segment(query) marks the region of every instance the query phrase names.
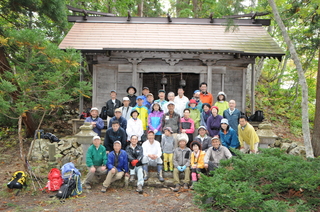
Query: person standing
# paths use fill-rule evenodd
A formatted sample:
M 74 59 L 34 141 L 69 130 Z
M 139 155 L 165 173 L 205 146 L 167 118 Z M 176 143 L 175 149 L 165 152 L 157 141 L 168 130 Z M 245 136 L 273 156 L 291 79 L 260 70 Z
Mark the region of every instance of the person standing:
M 126 131 L 127 135 L 127 140 L 130 141 L 131 136 L 136 135 L 138 137 L 138 141 L 141 141 L 141 138 L 144 132 L 143 130 L 143 126 L 142 121 L 138 118 L 139 116 L 139 112 L 137 110 L 133 110 L 131 113 L 131 117 L 128 122 L 128 126 Z
M 190 110 L 190 117 L 194 122 L 195 127 L 196 129 L 199 128 L 200 124 L 200 112 L 197 108 L 197 104 L 196 100 L 192 99 L 189 101 L 189 105 L 188 107 Z
M 128 121 L 130 119 L 130 115 L 132 110 L 132 107 L 130 105 L 130 99 L 127 97 L 123 97 L 123 105 L 124 106 L 120 107 L 120 109 L 122 113 L 122 117 L 123 117 Z
M 108 156 L 108 160 L 107 164 L 108 170 L 109 170 L 106 178 L 103 184 L 101 191 L 104 194 L 112 182 L 119 180 L 125 175 L 129 178 L 128 169 L 128 157 L 126 151 L 122 150 L 122 146 L 120 141 L 115 141 L 113 144 L 113 148 L 114 150 L 109 153 Z
M 138 111 L 139 115 L 138 119 L 139 118 L 142 121 L 143 127 L 144 132 L 146 129 L 147 131 L 148 117 L 148 110 L 146 106 L 144 106 L 144 103 L 143 96 L 138 96 L 137 99 L 137 103 L 136 107 L 135 107 L 131 110 L 135 110 Z
M 126 150 L 128 157 L 129 167 L 130 173 L 130 177 L 129 181 L 132 182 L 135 180 L 135 176 L 137 176 L 137 190 L 135 190 L 141 194 L 142 192 L 143 194 L 143 189 L 142 189 L 144 184 L 143 173 L 142 163 L 143 155 L 143 150 L 142 146 L 137 145 L 138 141 L 138 137 L 136 135 L 132 135 L 130 139 L 130 144 L 131 145 L 127 146 Z
M 163 156 L 164 162 L 163 160 L 164 167 L 164 171 L 166 172 L 170 170 L 171 171 L 173 171 L 173 154 L 175 145 L 175 141 L 172 135 L 172 130 L 170 127 L 166 127 L 164 130 L 164 134 L 162 136 L 161 149 L 162 147 Z M 169 167 L 168 165 L 169 163 Z
M 252 153 L 256 154 L 258 151 L 259 138 L 255 130 L 251 124 L 247 122 L 249 121 L 248 120 L 246 116 L 242 115 L 239 119 L 238 131 L 239 137 L 240 147 L 240 151 L 247 154 L 250 149 L 250 153 Z
M 99 135 L 97 136 L 101 136 L 101 131 L 104 127 L 104 122 L 99 116 L 98 118 L 99 113 L 98 108 L 94 107 L 92 109 L 91 107 L 90 114 L 91 116 L 86 118 L 85 121 L 86 122 L 88 122 L 92 125 L 93 129 L 91 129 Z
M 213 137 L 216 135 L 219 135 L 219 133 L 221 121 L 223 117 L 219 115 L 218 116 L 218 111 L 219 111 L 218 107 L 212 105 L 211 110 L 212 115 L 208 118 L 207 123 L 207 129 L 209 133 L 210 136 Z
M 148 117 L 148 124 L 149 130 L 154 131 L 155 135 L 155 139 L 161 143 L 161 137 L 162 133 L 161 124 L 163 113 L 162 109 L 161 108 L 160 103 L 156 102 L 154 102 L 154 103 L 151 107 L 151 112 Z
M 117 92 L 115 90 L 111 90 L 110 95 L 111 99 L 106 102 L 106 109 L 108 118 L 107 119 L 107 123 L 109 123 L 109 121 L 114 115 L 114 110 L 120 107 L 121 107 L 122 104 L 121 101 L 116 98 L 117 96 Z
M 160 98 L 154 101 L 155 103 L 159 103 L 160 106 L 163 111 L 163 109 L 164 107 L 167 102 L 165 99 L 165 94 L 166 94 L 165 90 L 160 89 L 158 92 L 158 97 Z
M 94 176 L 97 175 L 99 176 L 107 174 L 106 163 L 107 165 L 107 156 L 105 147 L 101 144 L 101 138 L 98 136 L 94 136 L 92 142 L 92 144 L 88 149 L 86 156 L 86 164 L 88 168 L 88 173 L 85 180 L 84 181 L 84 185 L 87 189 L 91 189 L 92 187 L 91 186 Z
M 218 93 L 217 98 L 217 102 L 213 105 L 216 106 L 220 109 L 219 110 L 218 114 L 222 116 L 223 116 L 224 111 L 229 108 L 229 105 L 227 101 L 226 100 L 227 97 L 226 94 L 222 91 Z
M 113 143 L 116 141 L 120 141 L 121 143 L 122 148 L 125 149 L 126 145 L 127 138 L 126 133 L 120 126 L 120 125 L 118 121 L 114 121 L 111 128 L 107 129 L 104 140 L 104 147 L 106 148 L 106 152 L 108 153 L 112 151 L 113 151 Z
M 207 83 L 203 82 L 200 85 L 200 91 L 201 91 L 200 95 L 200 99 L 203 104 L 206 103 L 208 103 L 210 106 L 210 108 L 213 104 L 214 103 L 212 94 L 211 93 L 207 91 Z
M 122 117 L 122 112 L 120 108 L 116 108 L 118 109 L 115 109 L 114 114 L 115 112 L 115 116 L 111 118 L 109 122 L 109 127 L 107 128 L 111 128 L 112 126 L 113 121 L 118 121 L 120 125 L 120 127 L 126 131 L 127 125 L 127 121 L 126 119 Z
M 147 100 L 146 104 L 143 104 L 147 107 L 148 111 L 148 115 L 151 111 L 151 107 L 154 101 L 154 97 L 152 93 L 148 93 L 147 96 Z
M 202 106 L 203 111 L 201 112 L 200 119 L 200 125 L 206 127 L 207 127 L 207 120 L 209 117 L 210 115 L 211 117 L 211 109 L 210 111 L 211 106 L 207 103 L 204 103 Z
M 170 127 L 173 132 L 173 136 L 175 140 L 175 148 L 178 144 L 177 139 L 178 135 L 180 132 L 180 118 L 179 114 L 175 113 L 174 108 L 175 110 L 175 103 L 171 101 L 167 103 L 168 112 L 163 115 L 161 125 L 162 129 L 165 129 L 166 127 Z
M 206 127 L 202 126 L 201 125 L 198 129 L 198 134 L 195 138 L 194 141 L 196 141 L 200 143 L 201 145 L 202 150 L 206 152 L 211 146 L 211 137 L 207 135 L 207 131 Z
M 183 116 L 183 112 L 186 107 L 186 106 L 189 101 L 189 100 L 185 95 L 184 97 L 184 92 L 183 88 L 178 88 L 178 94 L 174 99 L 174 101 L 177 112 L 180 116 L 181 117 Z
M 135 95 L 137 90 L 136 89 L 134 86 L 129 86 L 126 91 L 128 95 L 127 96 L 130 101 L 130 105 L 131 107 L 135 107 L 136 103 L 136 98 L 137 96 Z
M 184 110 L 184 115 L 181 119 L 180 121 L 181 123 L 181 133 L 186 133 L 188 137 L 188 140 L 187 147 L 191 147 L 189 145 L 193 140 L 194 126 L 194 122 L 190 117 L 190 110 L 191 109 L 187 108 L 185 109 Z
M 228 119 L 229 124 L 237 133 L 238 135 L 238 131 L 239 119 L 241 115 L 241 111 L 236 108 L 236 104 L 235 100 L 230 100 L 229 103 L 229 109 L 225 110 L 223 113 L 223 117 L 227 119 Z
M 168 100 L 166 104 L 164 104 L 163 108 L 162 108 L 164 112 L 164 113 L 168 113 L 168 107 L 167 107 L 169 103 L 170 102 L 174 102 L 175 94 L 174 92 L 169 92 L 167 95 Z M 177 110 L 175 107 L 175 111 L 177 114 Z

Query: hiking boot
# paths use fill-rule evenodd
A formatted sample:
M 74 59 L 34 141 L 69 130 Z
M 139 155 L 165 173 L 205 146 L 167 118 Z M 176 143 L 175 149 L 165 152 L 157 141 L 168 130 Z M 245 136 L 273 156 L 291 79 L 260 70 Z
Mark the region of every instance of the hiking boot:
M 134 182 L 135 180 L 135 175 L 130 175 L 129 182 Z
M 137 187 L 136 191 L 140 194 L 144 193 L 143 192 L 142 185 L 140 183 Z
M 158 165 L 157 167 L 158 173 L 158 178 L 160 182 L 164 182 L 164 179 L 162 175 L 162 165 Z
M 148 165 L 146 164 L 147 165 L 143 165 L 144 177 L 144 181 L 147 181 L 149 177 L 148 176 Z
M 107 187 L 103 186 L 102 187 L 101 192 L 104 193 L 106 193 Z
M 88 183 L 84 183 L 84 187 L 89 190 L 92 188 L 90 184 Z
M 178 192 L 179 191 L 181 186 L 179 185 L 181 184 L 176 184 L 175 188 L 173 190 L 174 192 Z
M 183 189 L 189 189 L 189 187 L 187 183 L 185 183 L 183 187 L 185 188 Z

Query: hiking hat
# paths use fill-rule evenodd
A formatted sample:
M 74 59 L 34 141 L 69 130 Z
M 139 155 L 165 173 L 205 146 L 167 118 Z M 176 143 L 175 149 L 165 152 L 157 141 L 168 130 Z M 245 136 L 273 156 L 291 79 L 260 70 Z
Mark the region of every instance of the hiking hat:
M 211 112 L 214 107 L 217 111 L 218 113 L 219 109 L 217 106 L 212 106 L 210 110 L 211 110 Z
M 203 129 L 207 131 L 206 127 L 204 126 L 200 126 L 198 129 L 198 133 L 200 129 Z
M 162 89 L 160 89 L 159 91 L 158 89 L 158 94 L 162 92 L 165 93 L 166 93 L 166 91 Z
M 143 90 L 149 90 L 149 88 L 147 87 L 143 87 L 142 91 Z
M 94 136 L 92 140 L 100 139 L 101 140 L 100 136 Z
M 168 107 L 170 104 L 174 105 L 176 104 L 172 101 L 169 101 L 167 105 Z
M 221 124 L 225 124 L 229 125 L 228 119 L 223 118 L 221 121 Z
M 139 100 L 139 99 L 143 100 L 144 99 L 143 96 L 139 96 L 135 99 Z
M 190 106 L 190 104 L 196 104 L 197 105 L 198 104 L 195 99 L 192 99 L 190 100 L 188 105 Z
M 212 137 L 211 141 L 212 139 L 212 141 L 215 140 L 219 140 L 220 142 L 219 136 L 218 135 L 214 135 L 216 136 Z
M 118 112 L 122 113 L 121 109 L 119 108 L 118 108 L 114 110 L 114 113 Z
M 193 141 L 190 145 L 190 146 L 193 151 L 193 146 L 196 145 L 199 147 L 199 150 L 202 150 L 201 144 L 197 141 Z
M 113 145 L 117 143 L 120 143 L 118 144 L 122 145 L 120 141 L 118 141 L 118 140 L 114 142 Z
M 194 94 L 199 93 L 200 93 L 200 90 L 196 90 L 195 89 Z
M 128 87 L 126 91 L 128 94 L 129 89 L 132 88 L 134 89 L 134 95 L 137 91 L 135 87 L 131 85 L 131 86 Z
M 127 97 L 123 97 L 123 101 L 129 101 L 131 100 Z
M 164 131 L 167 130 L 171 133 L 173 133 L 172 128 L 170 127 L 166 127 L 163 129 Z
M 98 108 L 96 107 L 92 107 L 90 111 L 90 112 L 94 110 L 98 111 L 99 112 Z
M 145 96 L 153 96 L 153 94 L 151 93 L 149 93 Z
M 111 90 L 110 93 L 114 92 L 117 93 L 116 90 Z

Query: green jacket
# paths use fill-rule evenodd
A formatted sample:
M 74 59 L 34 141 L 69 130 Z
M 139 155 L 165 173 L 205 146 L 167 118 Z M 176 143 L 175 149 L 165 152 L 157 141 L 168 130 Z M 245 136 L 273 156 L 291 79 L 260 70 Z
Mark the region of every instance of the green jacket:
M 95 166 L 100 166 L 104 165 L 104 167 L 107 163 L 107 159 L 106 148 L 102 145 L 100 145 L 97 151 L 96 147 L 92 144 L 88 149 L 86 156 L 86 164 L 88 167 Z

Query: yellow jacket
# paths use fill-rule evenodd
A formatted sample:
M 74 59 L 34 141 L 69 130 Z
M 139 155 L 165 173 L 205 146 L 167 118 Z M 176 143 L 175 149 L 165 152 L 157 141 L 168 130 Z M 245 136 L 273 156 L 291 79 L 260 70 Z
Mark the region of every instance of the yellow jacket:
M 196 163 L 197 167 L 198 168 L 203 169 L 204 167 L 204 158 L 206 153 L 204 151 L 200 151 L 199 157 L 197 158 L 196 159 L 193 151 L 191 155 L 191 161 L 190 166 L 192 169 L 193 165 L 195 165 Z
M 244 129 L 242 130 L 240 123 L 238 126 L 238 134 L 240 145 L 240 147 L 244 147 L 244 142 L 249 145 L 250 145 L 250 150 L 254 150 L 254 144 L 259 142 L 259 138 L 255 131 L 255 130 L 251 124 L 247 123 Z

